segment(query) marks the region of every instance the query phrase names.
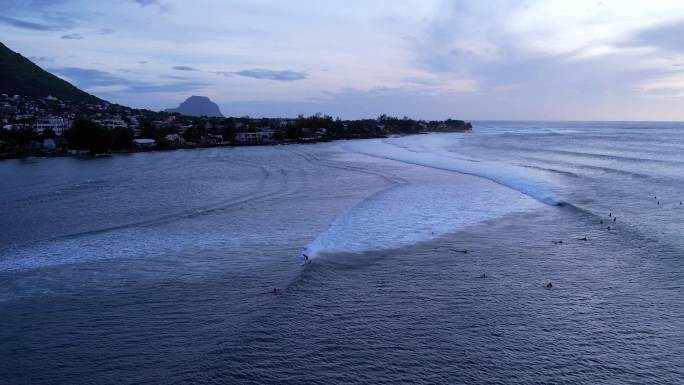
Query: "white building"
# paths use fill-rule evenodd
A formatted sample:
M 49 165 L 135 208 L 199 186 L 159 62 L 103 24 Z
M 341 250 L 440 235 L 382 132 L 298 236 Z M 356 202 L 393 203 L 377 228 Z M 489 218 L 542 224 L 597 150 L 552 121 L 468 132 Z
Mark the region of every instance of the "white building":
M 143 148 L 153 147 L 156 146 L 156 141 L 153 139 L 149 139 L 141 138 L 139 139 L 134 139 L 133 143 L 134 143 L 135 146 Z
M 272 140 L 274 135 L 273 131 L 264 130 L 257 132 L 238 132 L 236 135 L 236 140 L 241 143 L 261 143 L 268 142 Z
M 164 137 L 165 141 L 173 145 L 184 145 L 185 141 L 183 137 L 177 134 L 169 134 Z
M 22 123 L 15 123 L 13 124 L 7 124 L 3 125 L 3 129 L 8 131 L 15 130 L 21 130 L 27 128 L 27 127 L 30 128 L 30 125 L 29 125 Z
M 105 119 L 99 120 L 96 122 L 105 128 L 111 130 L 121 128 L 127 128 L 127 124 L 121 119 L 112 118 L 108 119 Z
M 70 120 L 60 117 L 53 117 L 49 116 L 51 117 L 46 117 L 37 119 L 34 125 L 34 129 L 38 134 L 42 134 L 46 130 L 50 129 L 57 135 L 62 135 L 70 126 Z

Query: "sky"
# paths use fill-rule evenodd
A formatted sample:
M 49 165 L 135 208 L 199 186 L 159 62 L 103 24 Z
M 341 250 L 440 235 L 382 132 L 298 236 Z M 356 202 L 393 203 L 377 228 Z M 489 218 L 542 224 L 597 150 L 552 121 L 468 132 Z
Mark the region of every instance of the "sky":
M 684 1 L 578 0 L 344 0 L 265 0 L 243 1 L 221 0 L 121 0 L 99 1 L 73 0 L 0 0 L 0 41 L 47 70 L 104 99 L 133 107 L 157 110 L 174 107 L 190 95 L 208 96 L 219 105 L 224 115 L 262 117 L 293 116 L 318 112 L 344 118 L 372 118 L 383 113 L 422 119 L 515 120 L 684 120 Z

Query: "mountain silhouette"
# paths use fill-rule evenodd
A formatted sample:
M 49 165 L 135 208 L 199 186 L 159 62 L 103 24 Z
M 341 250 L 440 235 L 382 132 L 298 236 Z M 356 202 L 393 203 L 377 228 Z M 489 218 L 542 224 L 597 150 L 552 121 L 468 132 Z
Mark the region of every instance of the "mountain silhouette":
M 191 96 L 180 104 L 178 108 L 166 109 L 165 112 L 176 112 L 185 115 L 191 116 L 224 117 L 218 106 L 207 97 L 201 96 Z

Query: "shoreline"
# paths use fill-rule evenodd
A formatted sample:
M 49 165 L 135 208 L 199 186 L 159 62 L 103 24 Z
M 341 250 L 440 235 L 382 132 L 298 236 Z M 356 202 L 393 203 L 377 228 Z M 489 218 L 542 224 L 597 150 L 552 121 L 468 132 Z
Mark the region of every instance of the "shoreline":
M 235 147 L 248 147 L 271 146 L 303 144 L 308 144 L 327 143 L 340 140 L 349 140 L 380 139 L 392 137 L 403 137 L 417 135 L 425 135 L 433 133 L 444 133 L 444 131 L 427 131 L 415 133 L 399 134 L 351 138 L 337 138 L 331 139 L 291 141 L 287 140 L 281 141 L 273 141 L 265 143 L 242 143 L 228 142 L 216 144 L 205 144 L 172 146 L 134 147 L 123 149 L 111 150 L 107 152 L 98 154 L 91 154 L 86 150 L 75 150 L 76 152 L 71 153 L 67 151 L 44 152 L 40 152 L 24 154 L 6 154 L 0 153 L 0 161 L 36 158 L 43 159 L 72 157 L 79 158 L 94 158 L 119 154 L 125 154 L 149 152 L 163 152 L 181 150 L 188 150 L 212 148 Z M 473 130 L 463 130 L 461 131 L 451 131 L 448 133 L 469 133 Z
M 196 145 L 141 147 L 134 147 L 126 149 L 121 149 L 113 150 L 103 153 L 91 155 L 87 150 L 78 150 L 74 153 L 59 151 L 48 153 L 43 152 L 28 154 L 0 154 L 0 161 L 6 160 L 36 158 L 44 158 L 42 159 L 71 157 L 82 158 L 94 158 L 122 154 L 154 152 L 164 152 L 180 150 L 188 150 L 212 148 L 239 147 L 273 146 L 278 145 L 307 144 L 311 144 L 327 142 L 331 142 L 334 140 L 322 140 L 313 142 L 284 142 L 264 143 L 242 144 L 231 143 L 219 144 L 204 144 Z M 375 139 L 373 138 L 363 138 L 366 139 Z

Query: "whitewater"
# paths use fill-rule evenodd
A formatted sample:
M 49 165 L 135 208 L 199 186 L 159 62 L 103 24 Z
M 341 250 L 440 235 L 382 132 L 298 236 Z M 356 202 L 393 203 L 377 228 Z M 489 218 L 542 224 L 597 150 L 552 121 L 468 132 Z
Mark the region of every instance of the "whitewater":
M 339 145 L 341 160 L 365 162 L 371 164 L 379 161 L 396 161 L 406 165 L 402 180 L 394 183 L 389 187 L 370 196 L 338 217 L 330 227 L 304 248 L 304 252 L 315 258 L 322 253 L 358 253 L 371 250 L 396 248 L 439 237 L 465 226 L 496 218 L 515 211 L 524 211 L 538 207 L 528 197 L 549 205 L 555 205 L 559 203 L 552 186 L 529 169 L 500 162 L 482 161 L 463 157 L 448 150 L 461 140 L 460 135 L 446 134 L 427 135 L 343 143 Z M 489 182 L 493 182 L 507 188 L 498 188 Z

